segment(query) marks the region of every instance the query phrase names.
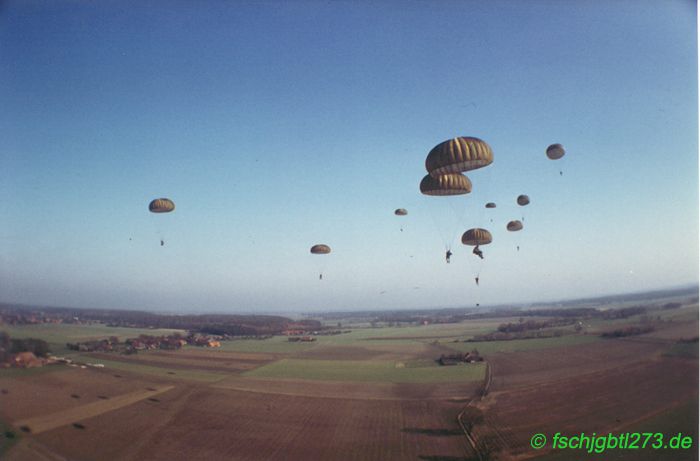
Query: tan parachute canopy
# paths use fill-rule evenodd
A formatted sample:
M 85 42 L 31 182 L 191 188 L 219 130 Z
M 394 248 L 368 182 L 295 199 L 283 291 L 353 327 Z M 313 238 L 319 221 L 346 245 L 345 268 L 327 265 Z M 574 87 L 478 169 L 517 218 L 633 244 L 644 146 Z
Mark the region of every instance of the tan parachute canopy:
M 450 173 L 457 173 L 481 168 L 490 164 L 493 162 L 493 153 L 489 145 L 481 139 L 473 137 L 457 137 L 441 143 L 434 147 L 429 153 L 426 159 L 425 165 L 427 170 L 431 176 L 437 176 Z
M 328 245 L 322 244 L 317 244 L 313 246 L 312 246 L 310 250 L 310 253 L 315 254 L 327 254 L 331 253 L 331 249 Z
M 528 196 L 526 195 L 519 195 L 517 198 L 517 204 L 521 206 L 524 206 L 529 204 L 530 202 L 530 200 Z
M 556 160 L 562 158 L 565 154 L 565 150 L 562 145 L 557 143 L 558 144 L 553 144 L 547 147 L 546 152 L 547 157 L 552 160 Z
M 480 245 L 484 245 L 488 244 L 492 242 L 492 237 L 489 231 L 481 228 L 474 228 L 466 231 L 462 236 L 462 243 L 465 245 L 475 246 Z
M 517 220 L 514 220 L 507 223 L 507 230 L 512 232 L 519 231 L 523 229 L 523 225 L 521 221 Z
M 472 188 L 471 181 L 464 175 L 458 173 L 456 174 L 447 174 L 434 177 L 430 175 L 426 175 L 422 180 L 420 184 L 420 190 L 424 195 L 439 196 L 461 195 L 470 193 Z
M 492 202 L 490 202 L 485 205 L 486 208 L 496 208 L 496 204 Z
M 155 199 L 150 202 L 149 207 L 149 211 L 153 213 L 165 213 L 172 212 L 175 208 L 174 202 L 169 199 L 165 198 L 158 198 L 160 199 Z
M 406 209 L 400 208 L 395 210 L 394 214 L 398 216 L 405 216 L 408 214 Z

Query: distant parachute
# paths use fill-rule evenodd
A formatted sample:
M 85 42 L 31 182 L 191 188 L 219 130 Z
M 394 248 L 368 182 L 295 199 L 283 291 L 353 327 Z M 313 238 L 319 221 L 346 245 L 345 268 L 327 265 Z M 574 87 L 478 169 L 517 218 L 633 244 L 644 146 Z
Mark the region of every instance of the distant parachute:
M 442 196 L 461 195 L 470 193 L 472 189 L 471 181 L 465 176 L 459 173 L 435 176 L 427 175 L 422 179 L 420 186 L 420 190 L 424 195 L 437 196 Z
M 149 204 L 149 211 L 153 213 L 165 213 L 172 212 L 175 208 L 174 202 L 169 199 L 165 198 L 153 199 Z
M 331 249 L 328 245 L 322 244 L 317 244 L 313 246 L 312 246 L 310 250 L 310 253 L 315 254 L 327 254 L 331 253 Z
M 442 142 L 433 148 L 429 153 L 426 159 L 425 164 L 427 170 L 430 175 L 435 177 L 446 174 L 469 171 L 487 166 L 493 162 L 493 153 L 489 145 L 481 139 L 473 137 L 458 137 Z
M 558 144 L 553 144 L 547 147 L 546 152 L 547 157 L 552 160 L 557 160 L 561 158 L 565 155 L 565 150 L 562 145 L 557 143 Z
M 488 230 L 480 228 L 474 228 L 466 231 L 462 236 L 462 243 L 465 245 L 474 246 L 490 244 L 492 241 L 492 236 Z
M 325 255 L 331 253 L 331 249 L 328 245 L 322 244 L 315 244 L 310 249 L 310 253 L 316 255 Z M 319 267 L 319 280 L 323 280 L 323 269 L 325 264 L 321 264 Z
M 521 221 L 517 220 L 514 220 L 507 223 L 507 230 L 512 232 L 519 231 L 523 229 L 523 225 Z
M 485 208 L 496 208 L 496 204 L 492 202 L 490 202 L 485 205 Z
M 521 206 L 524 206 L 529 204 L 530 202 L 530 200 L 528 196 L 526 195 L 519 195 L 517 198 L 517 204 Z
M 398 216 L 406 216 L 408 213 L 406 209 L 401 208 L 394 210 L 394 214 Z

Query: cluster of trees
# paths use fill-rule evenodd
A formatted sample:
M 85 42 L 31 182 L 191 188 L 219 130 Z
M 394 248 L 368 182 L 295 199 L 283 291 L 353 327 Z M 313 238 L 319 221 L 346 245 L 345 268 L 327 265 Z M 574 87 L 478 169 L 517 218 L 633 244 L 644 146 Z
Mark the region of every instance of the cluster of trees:
M 508 323 L 499 325 L 498 330 L 499 332 L 508 333 L 522 332 L 532 330 L 537 330 L 559 326 L 571 325 L 577 320 L 566 317 L 565 319 L 552 319 L 539 321 L 533 320 L 521 321 L 517 323 Z
M 623 319 L 628 318 L 632 316 L 639 315 L 646 313 L 648 309 L 643 306 L 636 306 L 632 307 L 618 309 L 613 309 L 607 310 L 602 312 L 602 318 L 606 319 Z
M 682 303 L 676 302 L 670 302 L 663 305 L 663 309 L 676 309 L 682 307 Z
M 465 342 L 496 341 L 503 341 L 521 339 L 538 339 L 564 336 L 565 332 L 562 330 L 538 330 L 534 331 L 528 331 L 509 333 L 498 331 L 480 335 L 476 335 L 472 338 L 465 340 Z
M 13 339 L 5 332 L 0 331 L 0 362 L 5 362 L 9 361 L 12 355 L 22 352 L 32 352 L 38 357 L 46 357 L 50 352 L 49 344 L 44 340 L 33 338 Z
M 654 331 L 654 327 L 651 325 L 645 325 L 641 326 L 630 326 L 602 333 L 600 337 L 607 338 L 614 338 L 630 336 L 639 335 L 647 333 Z
M 14 322 L 41 323 L 93 323 L 97 322 L 116 327 L 157 328 L 179 329 L 211 334 L 238 336 L 254 336 L 279 334 L 291 325 L 304 325 L 305 330 L 319 330 L 323 328 L 321 322 L 316 320 L 306 320 L 296 321 L 282 316 L 258 315 L 209 314 L 199 315 L 181 315 L 159 314 L 140 311 L 119 310 L 83 309 L 52 307 L 33 308 L 20 306 L 0 305 L 0 319 L 8 319 Z

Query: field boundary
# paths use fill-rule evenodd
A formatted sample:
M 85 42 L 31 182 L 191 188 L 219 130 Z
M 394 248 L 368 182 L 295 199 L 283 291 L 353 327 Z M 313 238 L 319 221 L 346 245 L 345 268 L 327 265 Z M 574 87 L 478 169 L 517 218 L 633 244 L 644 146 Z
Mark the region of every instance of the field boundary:
M 465 413 L 475 400 L 471 399 L 457 416 L 457 421 L 465 436 L 468 442 L 476 454 L 479 460 L 483 461 L 483 456 L 477 445 L 477 441 L 475 439 L 467 429 L 462 420 Z M 486 366 L 486 370 L 483 387 L 479 399 L 479 401 L 483 400 L 488 394 L 492 379 L 492 368 L 489 362 L 485 362 Z
M 19 427 L 28 427 L 32 434 L 37 434 L 106 413 L 111 411 L 116 410 L 148 398 L 168 391 L 176 387 L 172 385 L 169 386 L 164 386 L 158 389 L 132 392 L 111 398 L 107 400 L 102 400 L 54 413 L 20 420 L 14 422 L 12 426 Z

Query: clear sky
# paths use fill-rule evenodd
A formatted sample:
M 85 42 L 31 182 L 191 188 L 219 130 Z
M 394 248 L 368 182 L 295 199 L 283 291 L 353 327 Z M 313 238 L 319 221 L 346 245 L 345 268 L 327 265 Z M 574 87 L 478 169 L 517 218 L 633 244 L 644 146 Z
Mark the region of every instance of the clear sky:
M 698 282 L 698 80 L 696 3 L 682 0 L 488 1 L 278 1 L 11 0 L 0 3 L 0 302 L 177 311 L 281 312 L 466 306 L 562 299 L 670 287 Z M 425 197 L 418 190 L 427 153 L 435 145 L 454 136 L 476 136 L 488 142 L 495 153 L 492 166 L 468 173 L 474 185 L 472 194 L 456 198 Z M 481 262 L 458 239 L 470 227 L 490 228 L 494 239 Z M 150 199 L 168 196 L 177 204 L 173 214 L 149 214 Z M 554 142 L 564 144 L 568 154 L 558 162 L 546 159 L 545 148 Z M 525 218 L 525 228 L 518 234 L 505 232 L 507 220 Z M 331 255 L 310 255 L 309 248 L 318 242 L 332 246 Z M 519 209 L 514 200 L 521 193 L 529 194 L 532 204 Z M 446 243 L 455 253 L 449 266 L 443 261 Z M 408 209 L 407 217 L 392 214 L 399 206 Z M 496 201 L 498 208 L 486 211 L 485 202 Z

